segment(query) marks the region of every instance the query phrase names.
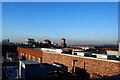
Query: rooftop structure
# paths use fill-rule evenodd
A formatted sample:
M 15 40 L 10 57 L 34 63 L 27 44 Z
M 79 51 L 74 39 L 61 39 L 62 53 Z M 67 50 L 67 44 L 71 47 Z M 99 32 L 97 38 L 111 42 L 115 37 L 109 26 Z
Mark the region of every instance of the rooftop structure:
M 32 60 L 26 60 L 28 61 L 24 60 L 20 60 L 19 64 L 20 62 L 19 69 L 19 75 L 21 79 L 26 80 L 30 80 L 28 79 L 32 80 L 31 79 L 37 80 L 35 79 L 43 79 L 51 77 L 53 77 L 58 74 L 54 73 L 56 72 L 63 71 L 61 72 L 67 71 L 67 66 L 66 66 L 59 64 L 55 63 L 51 64 L 45 64 L 47 63 L 39 64 L 39 63 Z
M 48 39 L 46 39 L 42 42 L 45 44 L 51 44 L 51 41 Z
M 35 43 L 35 40 L 30 38 L 27 38 L 25 41 L 26 44 Z
M 65 49 L 61 49 L 51 48 L 41 48 L 42 51 L 45 52 L 58 53 L 69 53 L 69 50 Z
M 95 49 L 95 46 L 83 45 L 85 46 L 81 45 L 70 45 L 70 47 L 75 47 L 80 48 L 85 50 L 90 49 Z
M 91 52 L 79 51 L 73 51 L 73 55 L 85 56 L 92 57 L 92 53 Z
M 114 55 L 118 58 L 119 58 L 119 54 L 118 53 L 120 52 L 111 50 L 106 50 L 108 55 Z

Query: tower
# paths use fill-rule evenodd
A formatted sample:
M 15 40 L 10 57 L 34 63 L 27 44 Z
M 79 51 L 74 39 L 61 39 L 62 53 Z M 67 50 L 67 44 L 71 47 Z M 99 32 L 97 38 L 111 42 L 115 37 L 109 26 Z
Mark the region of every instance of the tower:
M 119 60 L 120 62 L 120 41 L 118 47 L 118 52 Z
M 62 47 L 66 47 L 65 39 L 63 37 L 61 40 L 61 45 Z

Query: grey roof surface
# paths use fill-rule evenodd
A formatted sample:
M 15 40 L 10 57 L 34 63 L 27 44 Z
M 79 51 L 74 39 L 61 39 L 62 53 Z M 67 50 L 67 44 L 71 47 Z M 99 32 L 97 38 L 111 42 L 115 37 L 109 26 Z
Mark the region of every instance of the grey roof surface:
M 43 51 L 39 48 L 27 48 L 25 49 L 29 49 L 39 51 Z
M 39 63 L 32 60 L 21 60 L 21 62 L 23 62 L 25 64 L 39 64 Z
M 14 80 L 17 79 L 17 68 L 13 66 L 14 67 L 10 67 L 4 68 L 3 69 L 8 79 Z

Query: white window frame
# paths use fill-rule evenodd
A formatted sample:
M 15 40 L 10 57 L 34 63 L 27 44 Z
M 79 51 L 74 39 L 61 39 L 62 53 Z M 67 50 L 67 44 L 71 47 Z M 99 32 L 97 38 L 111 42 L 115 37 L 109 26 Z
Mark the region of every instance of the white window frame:
M 28 55 L 28 60 L 30 60 L 30 55 Z
M 23 57 L 25 55 L 23 52 Z
M 35 61 L 35 57 L 33 56 L 32 55 L 32 60 Z
M 37 58 L 37 62 L 41 63 L 41 58 Z
M 21 58 L 22 56 L 22 51 L 21 53 Z
M 27 58 L 27 54 L 25 54 L 26 59 Z

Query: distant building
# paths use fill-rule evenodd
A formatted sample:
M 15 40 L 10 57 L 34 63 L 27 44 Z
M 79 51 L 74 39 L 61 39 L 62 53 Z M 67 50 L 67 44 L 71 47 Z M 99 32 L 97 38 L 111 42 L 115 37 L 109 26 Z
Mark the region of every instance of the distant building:
M 25 40 L 25 44 L 30 44 L 35 43 L 35 40 L 30 38 L 28 38 Z
M 55 45 L 59 45 L 57 43 L 53 42 L 50 44 Z
M 48 39 L 46 39 L 42 42 L 45 44 L 51 44 L 51 41 Z
M 118 53 L 119 57 L 119 62 L 120 60 L 120 41 L 119 44 L 119 49 Z
M 95 46 L 91 46 L 87 45 L 83 46 L 84 45 L 70 45 L 70 47 L 75 48 L 80 48 L 85 50 L 90 49 L 95 49 Z
M 37 41 L 37 44 L 43 43 L 41 41 Z
M 9 44 L 9 39 L 4 39 L 3 41 L 2 39 L 2 44 Z
M 65 42 L 65 38 L 62 38 L 61 41 L 61 45 L 62 47 L 66 47 L 67 46 Z
M 120 41 L 119 43 L 119 53 L 120 51 Z M 119 56 L 120 56 L 120 55 L 119 54 Z

